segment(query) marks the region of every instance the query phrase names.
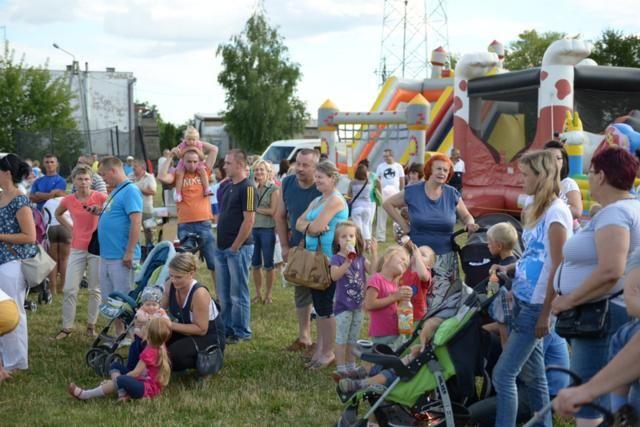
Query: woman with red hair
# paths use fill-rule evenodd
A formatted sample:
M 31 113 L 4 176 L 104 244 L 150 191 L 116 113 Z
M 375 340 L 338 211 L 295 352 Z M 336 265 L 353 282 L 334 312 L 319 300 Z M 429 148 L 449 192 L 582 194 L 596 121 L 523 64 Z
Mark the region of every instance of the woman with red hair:
M 434 308 L 444 301 L 446 297 L 460 290 L 461 282 L 458 271 L 458 262 L 450 240 L 458 218 L 468 232 L 475 232 L 478 227 L 465 205 L 458 190 L 447 184 L 453 174 L 453 165 L 449 157 L 443 154 L 434 154 L 424 167 L 425 183 L 408 186 L 402 191 L 389 198 L 383 203 L 383 207 L 389 215 L 402 229 L 418 247 L 423 246 L 430 246 L 436 254 L 436 262 L 433 268 L 433 286 L 427 298 L 428 308 Z M 408 207 L 409 223 L 402 216 L 399 210 Z

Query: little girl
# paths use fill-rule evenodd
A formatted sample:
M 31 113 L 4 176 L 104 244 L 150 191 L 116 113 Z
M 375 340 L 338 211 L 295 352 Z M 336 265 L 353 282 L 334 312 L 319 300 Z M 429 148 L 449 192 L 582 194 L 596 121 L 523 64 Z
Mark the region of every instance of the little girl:
M 331 260 L 331 279 L 336 282 L 336 291 L 334 301 L 334 312 L 336 319 L 336 358 L 337 370 L 333 376 L 338 379 L 347 377 L 351 378 L 359 376 L 352 350 L 359 337 L 364 314 L 361 309 L 365 284 L 365 271 L 372 274 L 372 263 L 363 256 L 364 246 L 364 240 L 360 230 L 351 220 L 337 224 L 333 244 L 333 256 Z M 373 259 L 375 259 L 375 244 L 372 248 Z
M 160 303 L 163 293 L 162 289 L 155 287 L 148 287 L 143 290 L 140 299 L 141 305 L 136 312 L 134 323 L 134 340 L 129 349 L 129 353 L 127 361 L 127 370 L 131 371 L 135 368 L 139 360 L 140 354 L 145 347 L 147 338 L 146 336 L 148 323 L 154 318 L 162 318 L 170 320 L 165 310 L 160 307 Z
M 405 286 L 398 286 L 398 281 L 409 265 L 409 255 L 406 249 L 397 245 L 392 245 L 387 249 L 382 257 L 377 262 L 376 273 L 370 278 L 365 292 L 364 307 L 369 313 L 370 318 L 369 329 L 369 334 L 374 344 L 384 344 L 394 347 L 397 343 L 399 338 L 398 325 L 397 302 L 403 300 L 410 300 L 412 296 L 412 288 Z
M 194 127 L 190 126 L 185 130 L 184 140 L 176 147 L 171 151 L 180 158 L 179 162 L 175 170 L 175 193 L 176 191 L 175 201 L 179 203 L 182 199 L 182 189 L 185 170 L 183 159 L 184 153 L 189 150 L 196 150 L 200 158 L 197 169 L 203 189 L 203 193 L 206 197 L 210 195 L 209 183 L 206 164 L 204 161 L 205 154 L 212 149 L 213 145 L 199 140 L 200 134 Z
M 165 344 L 171 335 L 171 329 L 170 322 L 160 318 L 154 318 L 149 323 L 147 330 L 147 340 L 148 344 L 141 354 L 140 359 L 134 370 L 124 375 L 125 369 L 121 364 L 113 363 L 110 373 L 112 379 L 104 382 L 94 389 L 84 390 L 78 387 L 73 383 L 69 384 L 67 389 L 71 396 L 79 400 L 86 400 L 111 394 L 117 392 L 119 401 L 125 401 L 131 398 L 137 399 L 145 397 L 156 397 L 169 382 L 171 371 L 169 359 Z

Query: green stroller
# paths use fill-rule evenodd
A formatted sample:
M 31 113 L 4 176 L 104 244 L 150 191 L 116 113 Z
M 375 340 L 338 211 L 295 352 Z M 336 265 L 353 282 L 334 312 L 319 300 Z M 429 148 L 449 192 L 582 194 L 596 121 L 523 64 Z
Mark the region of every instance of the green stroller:
M 484 369 L 488 342 L 488 333 L 482 330 L 482 313 L 492 299 L 483 300 L 473 291 L 463 296 L 456 315 L 445 320 L 438 328 L 430 344 L 410 362 L 404 363 L 401 357 L 411 345 L 418 342 L 420 330 L 427 319 L 438 314 L 437 309 L 421 320 L 408 340 L 395 352 L 387 346 L 381 345 L 365 348 L 361 345 L 355 350 L 356 356 L 363 360 L 393 371 L 397 376 L 386 389 L 364 389 L 349 395 L 338 393 L 346 407 L 336 425 L 340 427 L 357 427 L 366 426 L 370 416 L 374 415 L 380 426 L 434 426 L 445 425 L 449 427 L 465 425 L 469 420 L 467 405 L 482 398 L 488 394 L 490 386 L 489 376 Z M 476 388 L 476 376 L 484 376 L 483 388 L 479 396 Z M 362 416 L 358 416 L 358 406 L 365 401 L 370 407 Z

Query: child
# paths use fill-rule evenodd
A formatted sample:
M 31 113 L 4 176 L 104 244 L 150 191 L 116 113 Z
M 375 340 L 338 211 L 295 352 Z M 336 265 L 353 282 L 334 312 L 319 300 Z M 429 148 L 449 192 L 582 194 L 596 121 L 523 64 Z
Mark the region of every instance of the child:
M 137 399 L 145 397 L 154 397 L 161 393 L 162 389 L 168 384 L 171 371 L 169 359 L 165 344 L 171 335 L 170 322 L 160 318 L 154 318 L 149 323 L 147 330 L 148 344 L 141 354 L 140 359 L 134 370 L 130 371 L 124 376 L 125 368 L 118 364 L 113 364 L 110 374 L 112 379 L 104 382 L 94 389 L 84 390 L 78 387 L 73 383 L 69 384 L 67 390 L 75 399 L 84 400 L 103 396 L 117 392 L 119 401 L 125 401 L 131 398 Z
M 206 164 L 204 161 L 204 155 L 212 149 L 213 145 L 199 140 L 199 133 L 194 127 L 190 126 L 185 130 L 185 139 L 176 147 L 171 151 L 180 158 L 180 159 L 175 171 L 175 201 L 178 202 L 182 201 L 182 189 L 185 170 L 184 163 L 182 157 L 187 150 L 196 150 L 200 158 L 200 161 L 197 166 L 197 171 L 199 175 L 203 189 L 203 193 L 206 197 L 210 195 L 209 183 Z
M 372 274 L 372 263 L 363 256 L 364 248 L 364 240 L 360 229 L 351 221 L 346 221 L 337 225 L 333 245 L 333 256 L 331 260 L 331 279 L 336 282 L 336 290 L 334 304 L 334 311 L 337 326 L 336 341 L 336 358 L 337 370 L 333 376 L 339 379 L 345 377 L 358 377 L 358 370 L 352 350 L 359 337 L 364 314 L 361 309 L 365 284 L 365 271 Z M 355 259 L 349 259 L 349 252 L 355 250 Z M 375 260 L 375 246 L 373 246 L 373 256 Z
M 518 259 L 513 255 L 513 250 L 518 241 L 518 235 L 514 226 L 506 222 L 503 222 L 492 225 L 487 231 L 487 243 L 489 251 L 493 257 L 498 258 L 498 266 L 506 266 L 515 263 Z M 495 330 L 496 326 L 503 346 L 508 338 L 508 322 L 510 317 L 511 307 L 510 298 L 506 289 L 501 287 L 498 295 L 489 307 L 489 311 L 491 315 L 498 323 L 486 325 L 486 329 L 490 331 Z M 490 269 L 490 275 L 497 270 L 497 266 L 493 265 Z
M 408 241 L 405 245 L 411 253 L 411 262 L 409 267 L 403 274 L 399 282 L 401 286 L 409 286 L 412 290 L 412 296 L 411 301 L 413 308 L 413 317 L 415 323 L 424 317 L 427 307 L 426 298 L 432 282 L 431 269 L 435 263 L 435 252 L 428 246 L 421 246 L 419 249 L 413 242 Z
M 369 313 L 370 318 L 369 329 L 369 334 L 374 344 L 385 344 L 393 347 L 399 339 L 398 326 L 397 301 L 408 300 L 412 297 L 412 289 L 406 286 L 398 287 L 398 281 L 409 265 L 409 255 L 406 249 L 397 245 L 392 245 L 387 249 L 382 257 L 377 262 L 376 273 L 370 278 L 365 292 L 364 307 Z
M 140 354 L 146 345 L 146 327 L 153 318 L 162 318 L 170 320 L 164 309 L 160 308 L 160 302 L 163 294 L 162 289 L 155 287 L 149 287 L 144 289 L 140 297 L 141 305 L 136 312 L 134 323 L 134 341 L 130 347 L 127 362 L 127 369 L 130 371 L 134 369 L 138 363 Z

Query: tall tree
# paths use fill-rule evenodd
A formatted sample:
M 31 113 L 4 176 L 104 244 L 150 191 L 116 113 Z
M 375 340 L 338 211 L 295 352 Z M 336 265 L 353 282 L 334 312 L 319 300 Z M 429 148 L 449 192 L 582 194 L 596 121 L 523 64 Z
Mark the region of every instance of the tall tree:
M 593 51 L 590 57 L 596 61 L 599 65 L 606 65 L 628 67 L 640 67 L 640 37 L 636 35 L 624 35 L 623 31 L 618 31 L 611 29 L 606 29 L 601 35 L 599 39 L 595 41 Z
M 504 62 L 504 67 L 509 70 L 513 71 L 540 66 L 544 53 L 551 43 L 564 37 L 566 34 L 559 32 L 549 32 L 539 33 L 535 30 L 527 30 L 518 35 L 518 40 L 509 43 Z
M 226 110 L 224 114 L 224 121 L 229 132 L 242 148 L 252 152 L 260 152 L 274 140 L 292 137 L 295 133 L 303 130 L 307 116 L 304 103 L 296 97 L 296 88 L 301 76 L 299 65 L 291 61 L 283 39 L 278 33 L 277 29 L 270 26 L 264 14 L 256 11 L 248 20 L 242 33 L 233 36 L 227 44 L 220 45 L 217 50 L 217 55 L 222 57 L 223 69 L 218 76 L 218 81 L 226 91 Z
M 72 115 L 74 110 L 71 101 L 75 97 L 63 78 L 52 80 L 49 71 L 44 67 L 35 67 L 26 65 L 23 57 L 20 61 L 15 61 L 15 53 L 5 44 L 5 49 L 0 59 L 0 114 L 0 151 L 16 152 L 16 133 L 20 131 L 35 132 L 45 130 L 51 132 L 52 129 L 73 132 L 78 127 Z

